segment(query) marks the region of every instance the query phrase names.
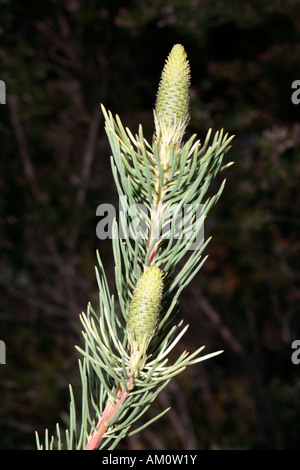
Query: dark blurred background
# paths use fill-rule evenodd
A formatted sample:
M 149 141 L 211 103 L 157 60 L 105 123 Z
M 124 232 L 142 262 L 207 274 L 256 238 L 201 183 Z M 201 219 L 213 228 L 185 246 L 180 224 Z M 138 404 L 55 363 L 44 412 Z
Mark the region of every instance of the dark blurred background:
M 160 75 L 166 58 L 175 43 L 181 43 L 187 51 L 192 73 L 190 134 L 196 132 L 202 139 L 210 127 L 215 131 L 221 128 L 236 136 L 227 159 L 236 163 L 225 172 L 227 183 L 220 201 L 210 214 L 205 226 L 206 236 L 214 236 L 205 252 L 210 255 L 203 269 L 181 296 L 181 314 L 190 327 L 177 352 L 188 347 L 191 351 L 205 343 L 207 352 L 224 349 L 221 356 L 188 369 L 178 376 L 159 397 L 147 414 L 148 419 L 171 404 L 173 408 L 166 416 L 136 436 L 124 440 L 119 447 L 129 449 L 300 449 L 300 366 L 292 362 L 292 341 L 300 339 L 299 316 L 300 286 L 299 263 L 300 185 L 300 107 L 291 102 L 292 82 L 300 78 L 300 2 L 295 0 L 282 1 L 184 0 L 87 1 L 73 0 L 16 1 L 0 0 L 0 79 L 6 83 L 6 104 L 0 106 L 0 251 L 0 339 L 6 343 L 6 365 L 0 365 L 0 449 L 35 449 L 34 430 L 54 432 L 56 421 L 63 423 L 68 416 L 69 398 L 68 384 L 80 385 L 75 344 L 82 344 L 78 317 L 90 299 L 96 306 L 97 288 L 94 272 L 96 248 L 100 250 L 109 279 L 113 282 L 113 265 L 110 241 L 100 241 L 96 236 L 96 207 L 103 202 L 117 204 L 117 195 L 110 169 L 110 153 L 99 104 L 119 115 L 134 133 L 141 122 L 149 139 L 153 131 L 152 111 Z

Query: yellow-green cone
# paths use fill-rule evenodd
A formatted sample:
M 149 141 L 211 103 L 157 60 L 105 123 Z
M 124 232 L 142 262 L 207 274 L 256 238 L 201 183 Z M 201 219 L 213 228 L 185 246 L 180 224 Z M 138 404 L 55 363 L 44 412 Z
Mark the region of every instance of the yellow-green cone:
M 179 123 L 179 122 L 187 124 L 189 120 L 190 76 L 190 69 L 186 53 L 183 46 L 179 44 L 175 44 L 172 49 L 165 64 L 162 74 L 157 96 L 155 112 L 160 125 L 170 126 L 174 123 Z
M 128 327 L 129 339 L 131 343 L 133 341 L 140 345 L 144 342 L 145 338 L 151 339 L 156 330 L 160 310 L 163 291 L 163 271 L 156 266 L 149 266 L 138 281 L 130 304 L 128 320 Z

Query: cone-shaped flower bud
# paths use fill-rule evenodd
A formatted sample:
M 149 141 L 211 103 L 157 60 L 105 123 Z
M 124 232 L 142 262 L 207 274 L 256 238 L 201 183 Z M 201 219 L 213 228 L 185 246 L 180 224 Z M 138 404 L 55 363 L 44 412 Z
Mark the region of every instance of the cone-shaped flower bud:
M 130 341 L 135 341 L 140 347 L 146 338 L 150 340 L 154 334 L 156 329 L 160 310 L 163 291 L 163 271 L 156 266 L 149 266 L 138 281 L 130 304 L 128 322 L 128 330 Z
M 190 76 L 190 69 L 186 53 L 182 45 L 176 43 L 172 49 L 165 64 L 162 74 L 157 96 L 155 112 L 159 125 L 169 126 L 175 124 L 182 123 L 186 126 L 189 120 Z

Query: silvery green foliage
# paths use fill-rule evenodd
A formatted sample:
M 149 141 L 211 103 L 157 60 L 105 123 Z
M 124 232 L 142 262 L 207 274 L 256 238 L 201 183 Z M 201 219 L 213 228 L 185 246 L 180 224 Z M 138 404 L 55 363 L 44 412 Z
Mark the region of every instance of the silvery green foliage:
M 106 132 L 112 152 L 111 161 L 112 171 L 119 196 L 127 199 L 130 205 L 141 204 L 148 209 L 149 215 L 146 221 L 146 237 L 131 237 L 126 228 L 128 221 L 122 212 L 119 220 L 114 221 L 112 229 L 112 242 L 115 265 L 115 276 L 116 298 L 111 294 L 101 258 L 97 252 L 98 265 L 96 271 L 99 293 L 99 305 L 96 310 L 89 304 L 86 312 L 81 315 L 84 345 L 77 348 L 81 355 L 79 366 L 81 381 L 81 395 L 76 401 L 70 385 L 70 420 L 65 431 L 61 432 L 61 425 L 57 425 L 55 438 L 46 431 L 43 445 L 37 434 L 37 447 L 45 449 L 84 449 L 90 436 L 94 432 L 108 400 L 117 399 L 117 390 L 125 390 L 134 370 L 134 386 L 130 391 L 124 404 L 110 423 L 101 442 L 100 449 L 113 449 L 123 437 L 137 433 L 167 411 L 138 427 L 132 427 L 148 409 L 169 380 L 188 366 L 215 356 L 220 351 L 202 356 L 203 346 L 192 353 L 184 351 L 172 365 L 169 359 L 170 353 L 185 333 L 188 327 L 179 317 L 178 301 L 181 293 L 201 268 L 206 259 L 202 255 L 209 241 L 203 240 L 191 249 L 191 245 L 201 232 L 205 218 L 222 193 L 225 181 L 220 186 L 216 194 L 209 194 L 211 183 L 221 170 L 230 165 L 223 165 L 223 159 L 232 138 L 220 131 L 213 136 L 210 129 L 202 144 L 195 134 L 184 143 L 182 141 L 188 117 L 188 102 L 189 70 L 183 46 L 175 45 L 162 75 L 154 117 L 155 131 L 151 142 L 145 140 L 141 124 L 136 135 L 123 125 L 119 117 L 115 117 L 102 106 Z M 158 296 L 150 307 L 151 312 L 151 334 L 138 341 L 135 348 L 130 338 L 133 328 L 140 328 L 135 294 L 138 288 L 139 301 L 151 291 L 146 288 L 144 274 L 149 269 L 157 270 L 156 275 L 163 272 L 163 285 L 156 284 Z M 162 119 L 167 90 L 166 82 L 177 92 L 178 113 L 172 104 L 174 120 Z M 170 219 L 169 208 L 176 207 L 176 211 L 182 210 L 187 204 L 191 209 L 188 228 L 179 218 Z M 180 75 L 185 84 L 174 86 L 174 70 L 169 65 L 177 63 L 184 72 Z M 196 207 L 202 206 L 201 216 L 197 217 Z M 139 278 L 143 279 L 141 289 L 136 286 Z M 134 316 L 129 315 L 130 305 L 134 307 Z M 159 282 L 160 276 L 151 281 Z M 167 108 L 168 119 L 171 108 Z

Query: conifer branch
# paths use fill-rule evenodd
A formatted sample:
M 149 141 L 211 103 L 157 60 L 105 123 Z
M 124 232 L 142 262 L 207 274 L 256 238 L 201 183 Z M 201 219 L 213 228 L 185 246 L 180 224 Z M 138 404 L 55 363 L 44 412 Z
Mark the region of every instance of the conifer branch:
M 83 328 L 84 348 L 76 346 L 82 357 L 79 361 L 82 392 L 80 417 L 76 415 L 77 406 L 70 386 L 70 424 L 63 437 L 58 424 L 55 439 L 46 429 L 44 446 L 36 434 L 37 448 L 54 449 L 114 449 L 120 440 L 141 430 L 164 414 L 167 410 L 132 431 L 132 425 L 138 421 L 151 405 L 157 396 L 173 377 L 189 366 L 214 357 L 222 350 L 201 356 L 204 346 L 191 353 L 184 351 L 173 364 L 169 364 L 170 354 L 189 328 L 182 320 L 178 322 L 178 303 L 181 292 L 198 272 L 206 260 L 201 256 L 209 241 L 202 237 L 204 219 L 222 194 L 225 179 L 215 195 L 208 195 L 211 182 L 228 164 L 223 164 L 223 157 L 229 149 L 232 138 L 221 130 L 211 137 L 213 131 L 209 130 L 203 144 L 193 135 L 184 144 L 183 139 L 190 117 L 189 108 L 190 70 L 184 48 L 178 44 L 173 47 L 164 68 L 159 86 L 154 114 L 155 130 L 151 144 L 145 139 L 141 124 L 135 136 L 128 128 L 124 128 L 119 116 L 114 116 L 102 106 L 106 132 L 112 152 L 111 167 L 120 200 L 125 201 L 130 208 L 137 206 L 146 209 L 137 226 L 131 227 L 131 216 L 125 211 L 120 211 L 119 220 L 114 220 L 112 228 L 112 243 L 115 265 L 116 298 L 111 294 L 101 258 L 97 252 L 96 276 L 99 292 L 99 308 L 96 312 L 89 303 L 86 313 L 80 316 Z M 183 219 L 182 211 L 188 208 Z

